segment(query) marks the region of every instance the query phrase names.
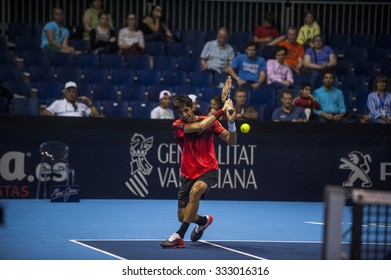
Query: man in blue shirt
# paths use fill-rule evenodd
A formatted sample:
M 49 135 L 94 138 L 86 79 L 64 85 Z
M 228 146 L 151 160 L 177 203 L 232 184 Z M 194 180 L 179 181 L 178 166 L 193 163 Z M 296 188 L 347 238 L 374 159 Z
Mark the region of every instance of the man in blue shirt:
M 44 51 L 49 52 L 56 52 L 75 53 L 74 48 L 68 45 L 69 33 L 68 29 L 65 28 L 62 24 L 63 18 L 63 14 L 62 9 L 55 7 L 57 8 L 53 8 L 53 21 L 46 23 L 42 30 L 41 39 L 41 47 Z
M 255 89 L 259 88 L 265 81 L 266 77 L 266 64 L 264 58 L 256 55 L 256 43 L 250 42 L 246 44 L 245 54 L 241 54 L 235 57 L 230 66 L 225 69 L 225 72 L 229 74 L 236 82 L 239 88 L 244 88 L 247 84 L 250 88 Z
M 346 117 L 346 108 L 342 91 L 334 87 L 333 84 L 334 76 L 332 72 L 325 72 L 323 75 L 323 86 L 314 91 L 314 96 L 315 98 L 321 106 L 321 110 L 314 110 L 315 115 L 318 115 L 318 122 L 347 122 Z
M 274 110 L 272 116 L 272 121 L 277 122 L 307 122 L 307 119 L 304 110 L 300 107 L 293 106 L 293 94 L 289 89 L 285 89 L 282 93 L 281 96 L 281 100 L 282 106 L 279 107 Z

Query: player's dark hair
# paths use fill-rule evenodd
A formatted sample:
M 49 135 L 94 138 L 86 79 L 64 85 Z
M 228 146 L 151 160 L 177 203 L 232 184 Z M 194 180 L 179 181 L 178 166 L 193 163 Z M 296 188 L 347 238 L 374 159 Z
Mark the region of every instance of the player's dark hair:
M 188 107 L 192 108 L 193 104 L 192 99 L 187 95 L 185 94 L 174 98 L 172 103 L 173 105 L 173 109 L 176 111 L 184 107 Z

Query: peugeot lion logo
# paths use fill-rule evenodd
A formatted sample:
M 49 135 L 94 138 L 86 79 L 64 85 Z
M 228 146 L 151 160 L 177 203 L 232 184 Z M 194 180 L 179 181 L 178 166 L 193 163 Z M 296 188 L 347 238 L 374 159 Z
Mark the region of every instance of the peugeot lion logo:
M 129 180 L 125 184 L 134 195 L 142 197 L 146 197 L 149 193 L 148 188 L 147 190 L 148 185 L 147 181 L 145 177 L 146 176 L 151 174 L 153 168 L 151 164 L 147 161 L 146 157 L 148 150 L 152 147 L 153 143 L 153 137 L 145 138 L 142 134 L 135 133 L 131 139 L 130 146 L 130 152 L 131 158 L 130 162 L 131 172 Z
M 339 169 L 347 169 L 351 171 L 351 172 L 347 181 L 343 182 L 343 186 L 349 187 L 353 187 L 354 183 L 359 179 L 361 182 L 361 187 L 370 188 L 372 185 L 371 179 L 369 178 L 368 173 L 370 172 L 370 168 L 369 163 L 372 162 L 370 154 L 364 154 L 357 151 L 353 151 L 348 154 L 348 158 L 343 157 L 339 160 L 342 162 L 339 166 Z

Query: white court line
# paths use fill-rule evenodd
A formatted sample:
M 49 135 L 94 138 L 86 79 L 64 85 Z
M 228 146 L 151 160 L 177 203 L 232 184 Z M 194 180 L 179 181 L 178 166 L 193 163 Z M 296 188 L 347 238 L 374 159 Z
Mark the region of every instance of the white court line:
M 78 240 L 68 240 L 77 244 L 88 248 L 99 252 L 113 257 L 121 260 L 128 260 L 126 259 L 116 255 L 100 249 L 94 247 L 77 241 Z
M 257 256 L 240 251 L 233 249 L 220 245 L 210 242 L 203 240 L 198 241 L 212 246 L 213 246 L 229 251 L 240 254 L 251 257 L 256 259 L 263 260 L 269 260 L 258 256 Z

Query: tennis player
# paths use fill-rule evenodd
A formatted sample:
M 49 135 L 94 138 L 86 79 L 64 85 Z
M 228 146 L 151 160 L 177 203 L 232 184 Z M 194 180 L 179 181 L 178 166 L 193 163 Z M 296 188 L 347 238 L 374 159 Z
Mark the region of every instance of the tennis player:
M 233 107 L 231 98 L 227 100 L 222 108 L 212 115 L 208 117 L 195 115 L 192 109 L 193 105 L 192 100 L 186 95 L 174 98 L 173 103 L 174 110 L 176 110 L 180 118 L 173 123 L 173 131 L 182 152 L 180 168 L 180 177 L 181 185 L 178 194 L 178 219 L 181 223 L 179 229 L 166 240 L 161 243 L 162 248 L 184 248 L 184 237 L 191 223 L 197 224 L 191 234 L 191 241 L 196 242 L 202 237 L 203 233 L 213 221 L 213 217 L 209 215 L 203 216 L 198 215 L 199 202 L 207 193 L 211 187 L 217 185 L 218 169 L 218 161 L 216 157 L 214 146 L 214 135 L 218 136 L 229 145 L 236 144 L 237 136 L 235 121 L 236 111 L 229 115 L 228 109 Z M 228 125 L 228 130 L 225 129 L 218 120 L 225 114 L 227 115 Z

